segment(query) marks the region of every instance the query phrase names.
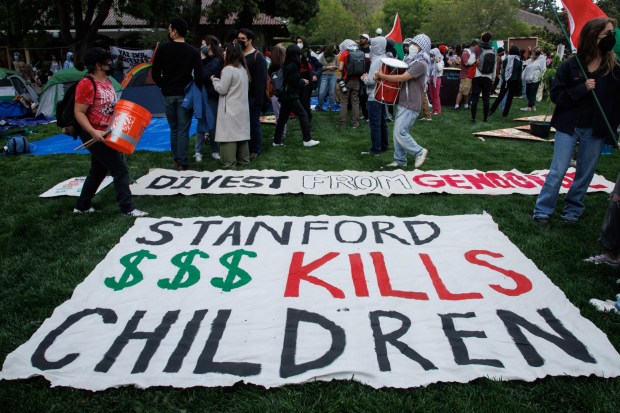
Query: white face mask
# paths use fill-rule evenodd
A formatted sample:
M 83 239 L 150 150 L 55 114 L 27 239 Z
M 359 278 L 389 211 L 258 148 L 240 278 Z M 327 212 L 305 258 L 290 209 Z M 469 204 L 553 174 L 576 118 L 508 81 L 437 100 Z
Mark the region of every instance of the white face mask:
M 412 43 L 409 47 L 409 57 L 413 57 L 419 53 L 420 49 L 419 47 L 413 44 Z
M 297 46 L 300 48 L 298 49 L 303 49 L 304 44 L 302 43 L 304 42 L 299 42 L 301 43 L 297 43 Z

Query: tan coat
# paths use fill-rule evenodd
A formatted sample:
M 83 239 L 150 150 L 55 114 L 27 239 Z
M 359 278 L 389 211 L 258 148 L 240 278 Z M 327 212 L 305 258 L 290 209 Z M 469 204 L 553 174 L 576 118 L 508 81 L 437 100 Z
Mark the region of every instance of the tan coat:
M 225 66 L 221 73 L 221 78 L 213 78 L 213 86 L 220 96 L 219 98 L 215 139 L 216 142 L 234 142 L 250 140 L 250 118 L 248 100 L 248 93 L 249 81 L 247 73 L 243 67 Z

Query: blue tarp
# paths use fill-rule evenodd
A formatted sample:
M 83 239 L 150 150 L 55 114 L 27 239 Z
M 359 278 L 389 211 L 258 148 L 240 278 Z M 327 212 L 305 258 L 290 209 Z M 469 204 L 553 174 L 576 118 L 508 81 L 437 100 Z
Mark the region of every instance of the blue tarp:
M 170 130 L 166 118 L 153 118 L 146 129 L 137 145 L 136 150 L 159 152 L 170 151 Z M 88 154 L 88 150 L 81 150 L 75 151 L 73 150 L 81 144 L 81 140 L 74 140 L 71 136 L 60 134 L 39 141 L 33 142 L 35 146 L 30 154 L 31 155 L 68 154 Z M 196 133 L 197 123 L 196 119 L 192 119 L 192 123 L 190 129 L 190 137 Z

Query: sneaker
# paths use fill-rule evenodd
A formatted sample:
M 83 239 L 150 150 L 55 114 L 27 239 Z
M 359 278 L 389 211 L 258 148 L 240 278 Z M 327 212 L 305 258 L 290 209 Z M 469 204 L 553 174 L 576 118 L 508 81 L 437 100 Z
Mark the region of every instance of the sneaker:
M 395 161 L 391 163 L 386 165 L 386 167 L 393 168 L 399 168 L 406 167 L 407 165 L 407 163 L 400 163 Z
M 455 105 L 454 108 L 456 110 L 458 110 L 460 107 L 460 105 Z
M 534 107 L 523 107 L 525 108 L 521 108 L 520 110 L 525 111 L 536 111 L 536 108 Z
M 549 218 L 547 217 L 533 216 L 535 217 L 532 217 L 533 222 L 540 225 L 545 225 L 549 223 Z
M 359 154 L 364 155 L 368 155 L 377 156 L 380 154 L 378 153 L 377 153 L 369 151 L 364 151 Z
M 217 152 L 213 152 L 212 154 L 212 158 L 216 160 L 220 160 L 220 158 L 221 158 L 219 153 Z
M 88 213 L 92 213 L 96 211 L 93 207 L 88 208 L 90 209 L 84 210 L 80 210 L 76 208 L 73 209 L 73 213 L 78 214 Z
M 194 156 L 196 162 L 202 162 L 203 158 L 202 154 L 198 153 L 197 152 Z
M 304 147 L 312 147 L 320 144 L 320 141 L 312 140 L 312 139 L 308 141 L 304 141 L 303 144 Z
M 590 299 L 589 302 L 592 305 L 599 311 L 602 312 L 614 312 L 620 315 L 620 311 L 618 311 L 617 307 L 616 309 L 615 302 L 611 300 L 605 300 L 605 301 L 597 299 Z
M 620 266 L 620 258 L 618 259 L 614 259 L 610 257 L 606 254 L 602 254 L 598 255 L 592 256 L 583 260 L 584 262 L 591 263 L 598 265 L 601 264 L 605 264 L 615 268 Z
M 430 117 L 424 117 L 420 120 L 425 121 L 432 121 L 432 118 Z
M 562 222 L 566 224 L 572 225 L 577 224 L 579 220 L 575 218 L 563 217 L 561 217 Z
M 150 215 L 146 212 L 142 211 L 138 209 L 135 209 L 131 211 L 125 214 L 132 217 L 144 217 Z
M 286 146 L 282 143 L 279 143 L 273 142 L 272 145 L 274 147 L 279 147 Z
M 427 149 L 423 149 L 421 153 L 415 157 L 415 165 L 414 163 L 415 168 L 419 168 L 424 163 L 428 153 L 428 151 Z
M 463 107 L 464 109 L 468 109 L 469 107 L 469 105 L 468 104 L 464 104 Z

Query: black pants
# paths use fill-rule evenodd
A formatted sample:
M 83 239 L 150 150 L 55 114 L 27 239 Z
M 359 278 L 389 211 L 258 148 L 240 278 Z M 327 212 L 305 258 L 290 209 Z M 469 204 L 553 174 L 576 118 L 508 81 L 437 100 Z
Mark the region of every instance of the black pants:
M 364 85 L 361 81 L 360 85 L 359 102 L 359 103 L 362 114 L 365 120 L 368 120 L 369 117 L 367 105 L 368 101 L 368 95 L 367 90 L 365 84 Z
M 520 92 L 517 81 L 510 81 L 506 82 L 503 82 L 498 96 L 491 107 L 489 114 L 493 114 L 497 109 L 501 102 L 506 95 L 506 100 L 505 105 L 503 111 L 503 117 L 508 116 L 511 106 L 514 97 L 517 92 Z
M 480 76 L 474 78 L 472 83 L 471 102 L 470 100 L 471 116 L 473 120 L 475 120 L 477 111 L 477 104 L 480 97 L 480 93 L 482 93 L 483 109 L 483 118 L 486 122 L 489 112 L 490 101 L 490 97 L 492 84 L 492 79 L 485 77 Z
M 129 186 L 129 175 L 123 154 L 100 142 L 92 144 L 88 149 L 91 154 L 91 166 L 76 204 L 76 208 L 82 211 L 88 210 L 92 205 L 92 200 L 96 193 L 100 185 L 109 172 L 112 176 L 118 205 L 122 213 L 127 213 L 135 210 L 132 200 L 132 195 Z M 88 134 L 85 134 L 79 138 L 85 143 L 92 138 Z
M 280 100 L 281 105 L 280 112 L 276 125 L 274 136 L 274 143 L 278 144 L 282 143 L 282 137 L 285 126 L 289 118 L 289 114 L 291 111 L 295 114 L 299 121 L 303 137 L 303 141 L 311 141 L 310 123 L 306 111 L 298 99 L 293 100 Z
M 299 92 L 299 96 L 300 96 L 299 100 L 302 106 L 306 112 L 309 122 L 313 121 L 312 120 L 311 100 L 312 90 L 312 82 L 310 79 L 310 83 L 301 87 Z

